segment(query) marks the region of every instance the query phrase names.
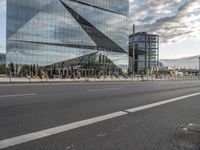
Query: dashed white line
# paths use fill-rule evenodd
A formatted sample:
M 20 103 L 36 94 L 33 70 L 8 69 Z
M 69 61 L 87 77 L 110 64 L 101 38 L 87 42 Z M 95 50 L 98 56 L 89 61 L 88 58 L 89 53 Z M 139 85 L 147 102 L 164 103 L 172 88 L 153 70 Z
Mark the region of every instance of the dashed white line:
M 93 89 L 87 91 L 89 92 L 102 91 L 106 91 L 115 90 L 119 90 L 123 88 L 121 87 L 119 88 L 107 88 L 97 89 Z
M 175 98 L 169 99 L 170 100 L 165 100 L 158 102 L 142 106 L 138 107 L 125 110 L 127 112 L 133 113 L 139 111 L 151 108 L 162 105 L 170 103 L 177 101 L 178 101 L 188 98 L 193 97 L 199 95 L 200 95 L 200 93 L 196 93 L 188 95 Z
M 36 93 L 31 93 L 27 94 L 22 94 L 8 95 L 0 95 L 0 98 L 4 98 L 13 97 L 17 97 L 30 96 L 34 96 L 38 94 Z
M 15 137 L 7 139 L 0 141 L 0 149 L 8 148 L 9 147 L 14 146 L 28 142 L 39 139 L 43 138 L 57 134 L 71 130 L 89 125 L 100 122 L 110 119 L 126 115 L 129 113 L 133 113 L 135 112 L 144 110 L 170 103 L 186 99 L 192 97 L 200 95 L 200 93 L 195 93 L 188 95 L 179 97 L 166 100 L 142 106 L 129 109 L 123 111 L 119 111 L 114 113 L 111 113 L 106 115 L 100 116 L 93 118 L 80 121 L 64 125 L 40 131 L 28 134 Z
M 99 122 L 104 121 L 109 119 L 118 117 L 124 115 L 128 114 L 127 113 L 122 111 L 118 111 L 120 112 L 117 112 L 101 116 L 85 120 L 76 122 L 69 124 L 52 128 L 49 129 L 36 132 L 24 135 L 12 138 L 1 141 L 0 142 L 0 149 L 6 148 L 20 144 L 24 143 L 38 139 L 46 137 L 60 133 L 68 131 L 74 129 L 89 125 Z

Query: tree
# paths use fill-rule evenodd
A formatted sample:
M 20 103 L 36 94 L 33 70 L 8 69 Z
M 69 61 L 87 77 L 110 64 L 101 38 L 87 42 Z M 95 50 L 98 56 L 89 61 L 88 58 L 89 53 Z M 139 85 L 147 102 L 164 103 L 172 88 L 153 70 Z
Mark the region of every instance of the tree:
M 32 79 L 33 75 L 33 66 L 31 64 L 30 69 L 30 76 Z
M 54 63 L 53 70 L 53 77 L 56 73 L 56 65 Z
M 18 74 L 19 66 L 17 63 L 15 66 L 15 73 Z
M 37 75 L 36 74 L 36 65 L 34 63 L 33 68 L 33 76 Z
M 9 74 L 9 68 L 6 67 L 6 65 L 0 65 L 0 74 Z
M 25 76 L 29 75 L 29 66 L 27 65 L 25 65 L 21 68 L 20 73 L 21 74 L 23 75 L 21 76 Z
M 10 70 L 13 75 L 14 72 L 14 65 L 11 61 L 10 66 Z
M 42 75 L 41 71 L 42 73 L 41 68 L 37 67 L 38 71 L 36 72 L 38 72 L 38 76 L 42 79 Z

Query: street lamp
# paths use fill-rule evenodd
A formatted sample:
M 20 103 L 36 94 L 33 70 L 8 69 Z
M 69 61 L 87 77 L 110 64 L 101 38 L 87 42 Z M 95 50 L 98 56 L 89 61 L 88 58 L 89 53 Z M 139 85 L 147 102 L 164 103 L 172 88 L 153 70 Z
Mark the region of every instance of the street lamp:
M 198 77 L 200 80 L 200 56 L 199 59 L 199 72 Z

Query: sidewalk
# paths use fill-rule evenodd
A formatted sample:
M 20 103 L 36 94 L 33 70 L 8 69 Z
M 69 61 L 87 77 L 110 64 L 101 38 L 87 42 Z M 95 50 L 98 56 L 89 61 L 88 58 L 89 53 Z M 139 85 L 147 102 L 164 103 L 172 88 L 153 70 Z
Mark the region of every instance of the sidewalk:
M 168 78 L 162 78 L 158 79 L 150 77 L 144 77 L 143 81 L 141 78 L 142 77 L 128 78 L 121 77 L 119 78 L 109 78 L 111 77 L 103 78 L 98 78 L 100 79 L 94 78 L 86 78 L 76 79 L 78 78 L 72 79 L 67 78 L 65 79 L 58 78 L 52 79 L 48 79 L 30 78 L 12 78 L 0 77 L 0 83 L 34 83 L 57 82 L 116 82 L 121 81 L 125 82 L 125 81 L 129 82 L 144 81 L 173 81 L 190 80 L 198 80 L 198 78 L 199 77 L 195 76 L 193 77 L 187 78 L 189 77 L 183 78 L 173 78 L 175 77 Z
M 0 83 L 10 83 L 8 82 L 17 83 L 35 83 L 39 82 L 39 83 L 43 82 L 41 83 L 50 82 L 101 82 L 118 81 L 141 81 L 141 79 L 137 78 L 126 78 L 128 79 L 124 78 L 99 78 L 101 79 L 93 78 L 84 78 L 76 79 L 78 78 L 72 79 L 67 78 L 65 79 L 58 78 L 52 79 L 47 79 L 31 78 L 32 79 L 24 78 L 0 78 Z

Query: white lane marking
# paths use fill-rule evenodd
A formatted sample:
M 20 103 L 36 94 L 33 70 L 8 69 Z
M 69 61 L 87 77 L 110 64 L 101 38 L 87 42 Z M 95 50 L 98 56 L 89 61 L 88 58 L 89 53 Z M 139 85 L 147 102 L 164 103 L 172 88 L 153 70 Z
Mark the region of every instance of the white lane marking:
M 125 110 L 127 112 L 133 113 L 139 111 L 151 108 L 158 106 L 159 106 L 170 103 L 182 100 L 188 98 L 200 95 L 200 93 L 196 93 L 192 94 L 184 96 L 179 97 L 166 100 L 165 100 L 158 102 L 142 106 L 140 106 L 138 107 Z
M 0 98 L 15 97 L 19 97 L 28 96 L 34 96 L 38 94 L 36 93 L 30 93 L 28 94 L 22 94 L 8 95 L 0 95 Z
M 83 85 L 87 84 L 91 85 L 100 84 L 102 85 L 107 84 L 124 84 L 124 83 L 128 84 L 132 84 L 133 82 L 124 81 L 114 81 L 104 82 L 106 81 L 102 82 L 97 82 L 93 81 L 87 82 L 86 81 L 80 82 L 68 82 L 58 83 L 59 81 L 54 83 L 52 82 L 46 83 L 44 80 L 44 83 L 32 83 L 34 82 L 25 84 L 22 83 L 18 84 L 19 83 L 12 84 L 8 84 L 10 83 L 6 84 L 0 83 L 0 87 L 16 87 L 31 86 L 52 86 L 56 85 L 54 86 L 61 85 Z M 134 82 L 136 84 L 142 84 L 145 82 L 141 82 L 135 81 L 137 82 Z
M 89 119 L 76 122 L 60 126 L 44 130 L 28 134 L 11 138 L 0 141 L 0 149 L 2 149 L 17 145 L 21 144 L 35 140 L 43 138 L 57 134 L 68 131 L 74 129 L 89 125 L 103 121 L 125 115 L 127 115 L 129 111 L 129 113 L 133 113 L 139 111 L 151 108 L 162 105 L 170 103 L 192 97 L 199 95 L 200 95 L 200 93 L 196 93 L 192 94 L 175 98 L 158 102 L 142 106 L 130 109 L 124 110 L 126 111 L 121 111 L 105 115 Z
M 0 149 L 6 148 L 20 144 L 24 143 L 38 139 L 46 137 L 60 133 L 68 131 L 74 129 L 89 125 L 99 122 L 114 118 L 128 114 L 128 113 L 122 111 L 118 111 L 120 112 L 117 112 L 101 116 L 85 120 L 72 123 L 65 125 L 52 128 L 36 132 L 20 136 L 8 139 L 1 141 L 0 142 Z
M 97 89 L 93 89 L 87 91 L 89 92 L 102 91 L 116 90 L 122 89 L 122 87 L 118 88 L 107 88 Z
M 22 83 L 18 84 L 19 83 L 13 84 L 0 84 L 0 87 L 17 87 L 32 86 L 51 86 L 64 85 L 73 84 L 77 84 L 75 83 L 47 83 L 43 82 L 45 83 L 37 83 L 39 84 L 35 83 L 31 83 L 23 84 Z

